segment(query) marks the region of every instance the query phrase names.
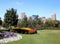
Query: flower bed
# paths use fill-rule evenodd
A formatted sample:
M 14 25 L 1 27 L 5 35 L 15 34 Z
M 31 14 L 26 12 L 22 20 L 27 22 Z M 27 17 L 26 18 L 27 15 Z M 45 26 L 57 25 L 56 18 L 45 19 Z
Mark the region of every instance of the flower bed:
M 22 39 L 22 36 L 18 34 L 11 32 L 4 32 L 0 34 L 1 39 L 0 37 L 0 43 L 5 43 L 18 40 Z M 1 35 L 2 35 L 2 36 L 1 37 Z

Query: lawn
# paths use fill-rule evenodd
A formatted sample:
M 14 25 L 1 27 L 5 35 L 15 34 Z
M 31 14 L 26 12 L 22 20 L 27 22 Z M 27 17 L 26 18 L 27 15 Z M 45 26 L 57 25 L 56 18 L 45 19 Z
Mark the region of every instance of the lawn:
M 22 36 L 22 40 L 20 40 L 8 43 L 6 44 L 60 44 L 60 30 L 38 30 L 38 33 L 36 34 L 21 34 Z

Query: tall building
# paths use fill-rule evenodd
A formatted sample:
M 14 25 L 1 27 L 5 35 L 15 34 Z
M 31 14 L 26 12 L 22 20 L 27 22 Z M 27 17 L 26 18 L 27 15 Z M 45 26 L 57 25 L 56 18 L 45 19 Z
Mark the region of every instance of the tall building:
M 23 12 L 19 15 L 21 15 L 21 19 L 23 19 L 25 16 L 26 18 L 26 16 L 25 12 Z
M 51 17 L 52 20 L 56 20 L 56 14 L 52 14 Z
M 36 15 L 32 15 L 32 19 L 34 19 L 40 16 Z

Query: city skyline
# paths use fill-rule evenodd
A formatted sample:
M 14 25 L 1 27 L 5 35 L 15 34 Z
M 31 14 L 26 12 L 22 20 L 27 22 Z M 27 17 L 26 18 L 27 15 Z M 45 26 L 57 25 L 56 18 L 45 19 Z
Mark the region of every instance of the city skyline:
M 25 12 L 28 17 L 34 15 L 38 15 L 42 17 L 50 17 L 52 15 L 50 14 L 56 13 L 57 19 L 58 20 L 60 20 L 60 5 L 59 7 L 60 3 L 60 0 L 0 0 L 0 16 L 3 20 L 4 19 L 4 15 L 6 11 L 6 9 L 12 8 L 17 9 L 17 12 L 19 16 L 21 12 Z
M 45 19 L 56 20 L 58 19 L 56 18 L 56 16 L 57 18 L 56 13 L 51 14 L 49 17 L 42 16 L 36 15 L 32 15 L 28 17 L 27 16 L 25 12 L 21 12 L 19 16 L 19 19 L 23 19 L 25 16 L 29 19 L 31 17 L 33 19 L 37 17 L 40 18 Z

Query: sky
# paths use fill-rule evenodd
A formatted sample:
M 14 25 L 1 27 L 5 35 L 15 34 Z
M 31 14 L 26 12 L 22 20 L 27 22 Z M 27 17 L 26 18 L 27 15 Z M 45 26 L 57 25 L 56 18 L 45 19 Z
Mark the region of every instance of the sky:
M 34 15 L 39 15 L 41 17 L 48 17 L 46 18 L 51 17 L 52 14 L 56 13 L 57 19 L 58 20 L 60 20 L 60 0 L 0 0 L 0 15 L 1 19 L 4 19 L 4 16 L 6 12 L 6 10 L 12 8 L 17 9 L 17 13 L 19 17 L 21 12 L 25 12 L 28 17 Z

